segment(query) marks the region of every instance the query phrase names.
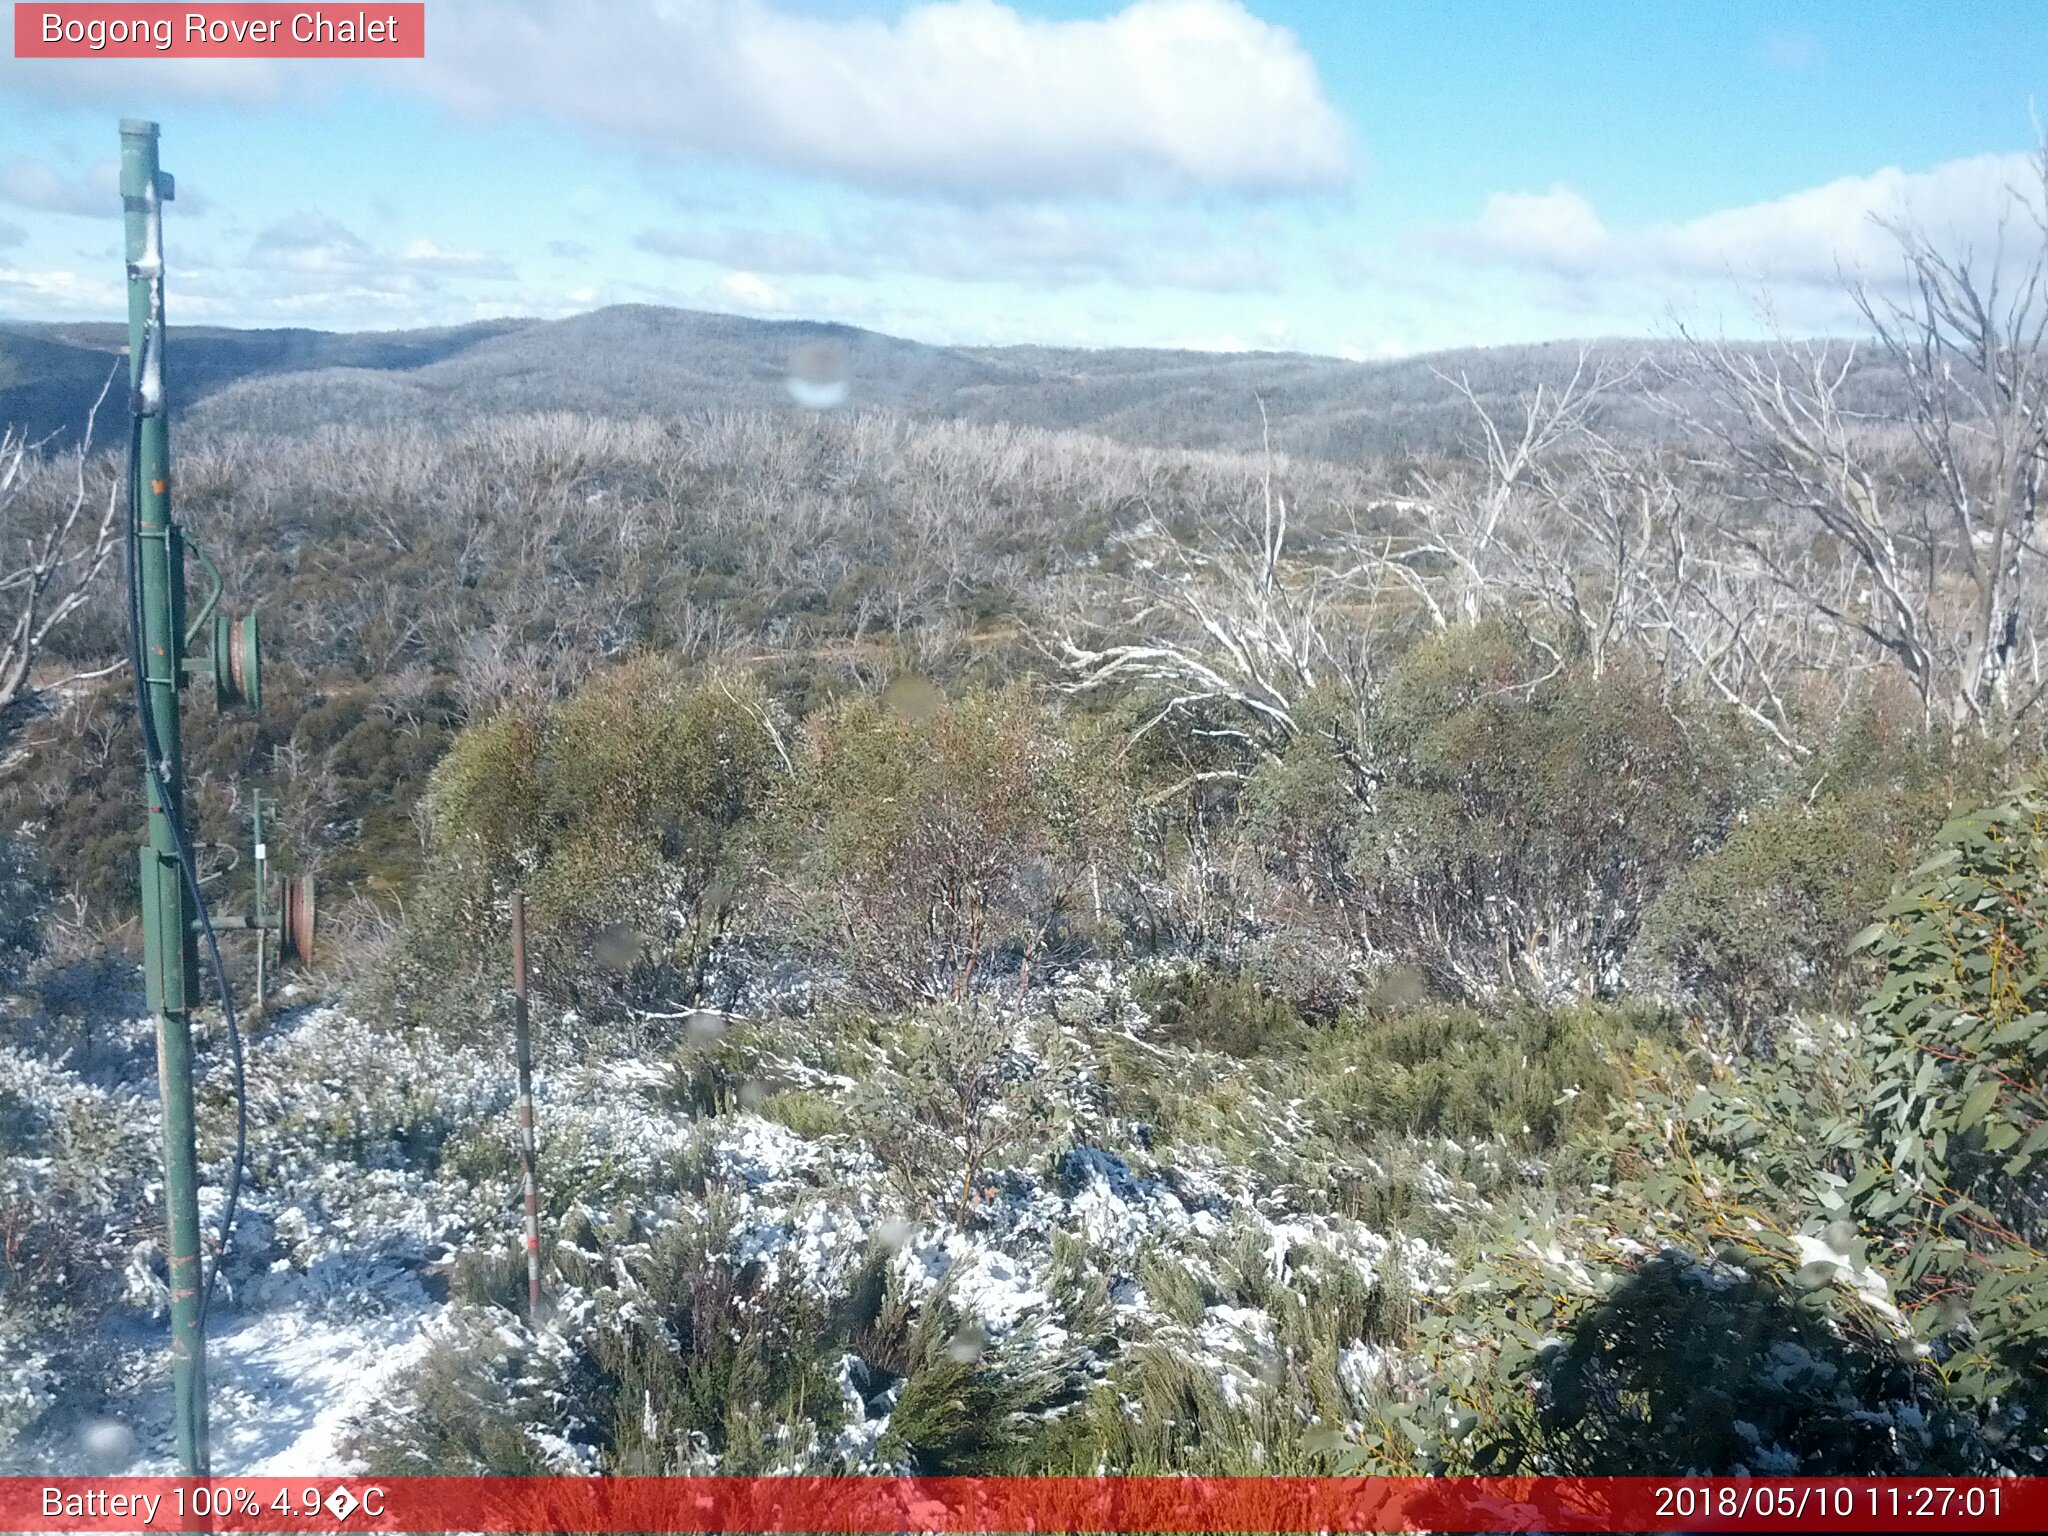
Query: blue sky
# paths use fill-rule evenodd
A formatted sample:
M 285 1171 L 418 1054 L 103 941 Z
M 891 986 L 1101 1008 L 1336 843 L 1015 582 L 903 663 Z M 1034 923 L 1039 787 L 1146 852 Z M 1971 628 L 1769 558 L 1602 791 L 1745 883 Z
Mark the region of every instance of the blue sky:
M 180 190 L 167 233 L 174 321 L 386 329 L 637 301 L 842 320 L 936 342 L 1287 348 L 1363 357 L 1565 336 L 1667 333 L 1680 320 L 1739 333 L 1759 330 L 1758 303 L 1794 331 L 1846 327 L 1843 272 L 1886 278 L 1891 246 L 1873 217 L 1915 218 L 1951 241 L 1986 249 L 2027 185 L 2048 8 L 1971 3 L 1827 5 L 1138 0 L 1130 4 L 746 0 L 430 0 L 425 61 L 0 61 L 0 318 L 113 318 L 121 313 L 117 210 L 111 171 L 117 117 L 155 116 Z

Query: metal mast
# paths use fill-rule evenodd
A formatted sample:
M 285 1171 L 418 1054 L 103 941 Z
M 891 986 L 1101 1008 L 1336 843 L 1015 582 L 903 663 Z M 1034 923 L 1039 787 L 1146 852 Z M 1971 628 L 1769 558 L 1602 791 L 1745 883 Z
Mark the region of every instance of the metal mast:
M 158 127 L 153 121 L 122 121 L 121 185 L 126 239 L 133 430 L 129 466 L 133 507 L 131 593 L 141 645 L 138 699 L 144 706 L 148 838 L 140 856 L 146 987 L 156 1028 L 163 1121 L 175 1432 L 180 1471 L 189 1477 L 209 1474 L 190 1004 L 196 993 L 197 947 L 191 927 L 177 828 L 181 824 L 183 783 L 178 691 L 183 669 L 184 554 L 181 536 L 171 516 L 165 403 L 162 206 L 174 189 L 158 165 Z

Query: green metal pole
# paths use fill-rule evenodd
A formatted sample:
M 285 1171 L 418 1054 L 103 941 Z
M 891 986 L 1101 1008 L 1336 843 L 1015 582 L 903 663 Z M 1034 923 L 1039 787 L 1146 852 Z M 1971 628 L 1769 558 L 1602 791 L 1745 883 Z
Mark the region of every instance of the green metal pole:
M 182 542 L 171 515 L 165 399 L 161 205 L 171 188 L 158 166 L 158 127 L 152 121 L 124 120 L 121 125 L 121 178 L 126 240 L 132 401 L 139 441 L 134 463 L 139 533 L 136 603 L 141 617 L 142 680 L 156 731 L 153 772 L 144 773 L 149 838 L 140 855 L 147 999 L 156 1023 L 163 1120 L 175 1431 L 180 1472 L 189 1477 L 209 1474 L 190 1002 L 196 994 L 196 941 L 190 930 L 183 879 L 170 817 L 181 813 L 182 763 L 178 699 L 183 660 L 184 567 Z

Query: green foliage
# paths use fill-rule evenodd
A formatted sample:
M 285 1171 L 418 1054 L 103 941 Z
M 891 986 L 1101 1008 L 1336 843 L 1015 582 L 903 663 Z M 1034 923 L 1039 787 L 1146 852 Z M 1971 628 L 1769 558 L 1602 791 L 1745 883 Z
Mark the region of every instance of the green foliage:
M 2036 780 L 1985 809 L 1947 823 L 1935 837 L 1933 855 L 1917 868 L 1864 938 L 1886 975 L 1865 1009 L 1874 1080 L 1866 1138 L 1852 1144 L 1858 1163 L 1843 1196 L 1870 1225 L 1912 1231 L 1912 1244 L 1901 1256 L 1901 1279 L 1926 1312 L 1925 1334 L 1937 1344 L 1951 1388 L 1985 1404 L 2023 1405 L 2036 1421 L 2048 1408 L 2048 910 L 2048 788 Z
M 1484 1472 L 1607 1476 L 1743 1474 L 1894 1475 L 1962 1468 L 1918 1406 L 1917 1368 L 1896 1347 L 1834 1328 L 1823 1298 L 1785 1272 L 1711 1263 L 1674 1247 L 1650 1256 L 1573 1321 L 1569 1340 L 1544 1342 L 1531 1373 L 1534 1412 L 1496 1420 L 1474 1448 L 1474 1467 Z
M 946 699 L 926 685 L 846 701 L 808 723 L 795 773 L 774 809 L 769 856 L 785 874 L 782 908 L 791 934 L 840 960 L 860 989 L 898 1000 L 963 998 L 989 964 L 1003 957 L 1018 965 L 1020 986 L 1049 949 L 1078 945 L 1101 928 L 1096 892 L 1114 883 L 1127 853 L 1131 812 L 1106 733 L 1061 718 L 1022 686 Z
M 1388 1012 L 1348 1014 L 1339 1030 L 1318 1045 L 1305 1065 L 1307 1108 L 1333 1133 L 1379 1149 L 1415 1137 L 1490 1140 L 1531 1153 L 1558 1153 L 1572 1128 L 1601 1121 L 1615 1097 L 1630 1089 L 1629 1058 L 1639 1042 L 1667 1032 L 1669 1022 L 1651 1007 L 1580 1004 L 1554 1010 L 1521 1004 L 1494 1018 L 1455 1006 L 1420 1006 Z
M 1703 1085 L 1696 1065 L 1651 1049 L 1640 1054 L 1630 1090 L 1615 1097 L 1606 1124 L 1578 1127 L 1582 1171 L 1575 1184 L 1593 1197 L 1577 1215 L 1534 1200 L 1425 1319 L 1420 1345 L 1437 1383 L 1408 1422 L 1422 1465 L 1440 1470 L 1577 1474 L 1980 1471 L 1995 1468 L 1998 1430 L 1959 1410 L 1895 1304 L 1888 1246 L 1864 1239 L 1843 1212 L 1840 1142 L 1862 1084 L 1858 1063 L 1839 1054 L 1839 1042 L 1787 1034 L 1774 1058 L 1743 1061 L 1740 1073 L 1711 1063 Z
M 1354 1258 L 1311 1244 L 1290 1244 L 1276 1256 L 1266 1235 L 1235 1225 L 1207 1244 L 1195 1243 L 1185 1262 L 1162 1252 L 1143 1255 L 1138 1273 L 1148 1299 L 1169 1321 L 1118 1354 L 1104 1382 L 1060 1434 L 1040 1445 L 1034 1470 L 1057 1474 L 1157 1474 L 1262 1475 L 1332 1472 L 1338 1468 L 1339 1426 L 1358 1419 L 1373 1388 L 1343 1363 L 1347 1350 L 1388 1358 L 1407 1339 L 1412 1303 L 1398 1267 L 1369 1275 Z M 1245 1337 L 1226 1363 L 1218 1360 L 1213 1331 L 1195 1336 L 1209 1307 L 1257 1309 L 1271 1320 L 1270 1332 Z
M 889 1052 L 894 1072 L 865 1084 L 852 1108 L 853 1117 L 863 1125 L 905 1200 L 936 1218 L 967 1226 L 991 1190 L 988 1178 L 1004 1160 L 1014 1161 L 1031 1142 L 1048 1140 L 1056 1131 L 1055 1109 L 1048 1091 L 1058 1071 L 1059 1036 L 1043 1039 L 1045 1049 L 1028 1058 L 1015 1050 L 1015 1026 L 979 1001 L 953 1005 L 899 1024 L 892 1032 Z
M 1858 1021 L 1798 1025 L 1754 1055 L 1683 1062 L 1640 1055 L 1634 1089 L 1616 1097 L 1607 1128 L 1582 1131 L 1587 1187 L 1600 1196 L 1585 1219 L 1534 1218 L 1459 1288 L 1430 1345 L 1467 1435 L 1431 1445 L 1443 1464 L 1542 1470 L 2037 1471 L 2048 1453 L 2036 1429 L 2048 1404 L 2048 1286 L 2042 1064 L 2048 1057 L 2048 927 L 2040 918 L 2048 875 L 2048 798 L 2033 784 L 1940 830 L 1934 849 L 1862 938 L 1886 972 Z M 1709 1252 L 1709 1260 L 1644 1258 L 1644 1244 Z
M 833 1099 L 810 1089 L 790 1088 L 767 1094 L 761 1101 L 757 1111 L 763 1118 L 782 1124 L 802 1136 L 811 1138 L 848 1133 L 852 1124 L 846 1111 Z
M 1262 760 L 1246 783 L 1241 828 L 1268 867 L 1319 900 L 1342 907 L 1355 901 L 1358 893 L 1352 855 L 1364 809 L 1351 714 L 1346 701 L 1324 691 L 1309 696 L 1299 711 L 1301 731 L 1281 756 Z
M 1648 953 L 1716 1018 L 1729 1022 L 1744 1041 L 1801 1008 L 1851 1006 L 1859 982 L 1849 943 L 1912 859 L 1912 849 L 1938 826 L 1960 795 L 1974 802 L 1994 790 L 2005 765 L 2004 754 L 1988 743 L 1964 743 L 1889 721 L 1878 711 L 1861 711 L 1779 797 L 1755 806 L 1721 844 L 1682 868 L 1650 908 L 1644 924 Z
M 1299 1049 L 1306 1044 L 1306 1027 L 1299 1013 L 1285 1001 L 1263 991 L 1254 979 L 1242 973 L 1221 977 L 1205 969 L 1191 968 L 1162 975 L 1146 975 L 1133 987 L 1135 997 L 1148 1008 L 1162 1037 L 1180 1043 L 1244 1058 Z
M 1632 943 L 1644 908 L 1699 841 L 1724 819 L 1734 783 L 1733 748 L 1706 723 L 1682 729 L 1649 676 L 1616 659 L 1598 673 L 1579 662 L 1566 664 L 1504 626 L 1490 624 L 1443 632 L 1418 644 L 1402 661 L 1379 704 L 1369 751 L 1377 783 L 1370 814 L 1358 820 L 1349 869 L 1360 890 L 1362 930 L 1391 953 L 1426 970 L 1441 988 L 1466 994 L 1509 983 L 1542 994 L 1616 985 L 1615 966 Z
M 1883 795 L 1857 794 L 1811 806 L 1789 799 L 1759 811 L 1717 848 L 1683 869 L 1652 906 L 1644 925 L 1652 954 L 1674 971 L 1682 986 L 1745 1038 L 1793 1009 L 1839 1002 L 1846 982 L 1843 963 L 1849 940 L 1883 899 L 1902 854 L 1900 830 Z
M 52 886 L 34 849 L 21 839 L 0 837 L 0 994 L 19 984 L 42 948 L 41 912 L 50 898 Z
M 729 1232 L 714 1213 L 668 1225 L 650 1239 L 630 1230 L 601 1229 L 582 1213 L 572 1213 L 548 1259 L 547 1293 L 574 1304 L 569 1318 L 554 1327 L 531 1329 L 502 1308 L 505 1291 L 523 1297 L 523 1265 L 471 1279 L 476 1299 L 456 1311 L 456 1332 L 407 1376 L 408 1413 L 365 1432 L 356 1448 L 375 1470 L 396 1474 L 534 1473 L 575 1469 L 634 1475 L 679 1475 L 716 1466 L 731 1473 L 763 1473 L 807 1458 L 830 1466 L 824 1442 L 845 1420 L 845 1400 L 836 1371 L 849 1349 L 886 1354 L 905 1326 L 880 1253 L 859 1270 L 836 1301 L 721 1252 Z
M 420 1364 L 407 1373 L 411 1399 L 404 1421 L 367 1426 L 354 1440 L 352 1449 L 374 1475 L 543 1476 L 557 1471 L 534 1440 L 533 1429 L 556 1422 L 553 1381 L 529 1373 L 530 1343 L 515 1336 L 511 1345 L 484 1326 L 486 1314 L 468 1314 L 460 1334 L 436 1341 Z
M 736 1267 L 709 1246 L 717 1231 L 684 1227 L 665 1233 L 631 1272 L 631 1305 L 618 1312 L 616 1325 L 590 1334 L 590 1358 L 601 1383 L 591 1403 L 602 1456 L 614 1470 L 646 1475 L 676 1475 L 701 1465 L 704 1449 L 721 1457 L 721 1470 L 766 1473 L 781 1457 L 772 1426 L 795 1419 L 823 1432 L 836 1428 L 842 1417 L 841 1395 L 828 1365 L 842 1346 L 847 1324 L 795 1280 L 771 1281 L 756 1266 Z M 592 1260 L 574 1248 L 560 1259 L 576 1272 Z
M 131 1090 L 110 1091 L 11 1043 L 0 1041 L 0 1362 L 0 1458 L 58 1401 L 82 1385 L 106 1381 L 119 1359 L 110 1320 L 123 1298 L 125 1274 L 138 1243 L 162 1228 L 148 1171 L 158 1145 L 143 1102 Z
M 669 663 L 644 658 L 595 677 L 567 701 L 548 707 L 514 707 L 462 732 L 434 775 L 425 803 L 431 845 L 424 903 L 410 930 L 419 986 L 444 985 L 431 975 L 446 946 L 467 960 L 503 952 L 502 898 L 516 886 L 526 890 L 531 966 L 537 989 L 600 1014 L 651 985 L 694 987 L 742 883 L 734 838 L 764 801 L 777 761 L 769 703 L 743 679 L 719 675 L 695 681 Z
M 9 773 L 0 776 L 0 811 L 7 827 L 30 826 L 47 868 L 62 875 L 65 886 L 96 919 L 114 919 L 134 912 L 137 901 L 137 849 L 142 835 L 140 736 L 132 721 L 125 675 L 82 690 L 68 708 L 41 727 L 47 738 Z
M 1031 1470 L 1041 1455 L 1049 1416 L 1078 1399 L 1085 1379 L 1076 1353 L 1032 1318 L 993 1344 L 941 1293 L 920 1312 L 912 1343 L 913 1361 L 891 1414 L 881 1450 L 920 1476 L 1012 1475 Z
M 352 893 L 378 899 L 407 896 L 419 869 L 419 841 L 412 810 L 452 732 L 453 709 L 444 685 L 419 677 L 420 695 L 402 706 L 394 696 L 400 679 L 371 683 L 344 674 L 307 675 L 281 661 L 266 662 L 264 711 L 217 715 L 199 692 L 186 696 L 187 806 L 203 863 L 224 867 L 235 862 L 213 850 L 236 850 L 241 861 L 219 884 L 238 901 L 247 893 L 247 789 L 260 788 L 272 806 L 270 844 L 273 871 L 317 871 L 328 908 Z M 136 850 L 141 837 L 140 748 L 126 677 L 113 677 L 82 691 L 37 728 L 39 737 L 17 771 L 0 777 L 0 826 L 31 825 L 48 867 L 92 924 L 110 926 L 133 917 L 137 899 Z

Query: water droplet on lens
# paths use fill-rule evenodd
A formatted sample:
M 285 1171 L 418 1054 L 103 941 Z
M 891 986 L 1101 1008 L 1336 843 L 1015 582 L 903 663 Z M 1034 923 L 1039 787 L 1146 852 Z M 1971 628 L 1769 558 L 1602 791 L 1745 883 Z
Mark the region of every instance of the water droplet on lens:
M 806 408 L 820 411 L 834 408 L 844 403 L 850 391 L 849 371 L 844 350 L 834 342 L 812 342 L 799 347 L 791 355 L 786 383 L 791 398 Z
M 927 721 L 936 715 L 944 702 L 944 696 L 935 685 L 921 677 L 906 675 L 897 678 L 888 685 L 883 694 L 884 703 L 902 717 L 913 722 Z
M 132 1460 L 135 1449 L 135 1435 L 128 1426 L 116 1420 L 90 1420 L 79 1430 L 80 1447 L 96 1471 L 110 1472 L 126 1466 Z
M 948 1356 L 957 1363 L 970 1364 L 980 1361 L 988 1342 L 985 1332 L 978 1324 L 970 1322 L 961 1326 L 948 1344 Z

